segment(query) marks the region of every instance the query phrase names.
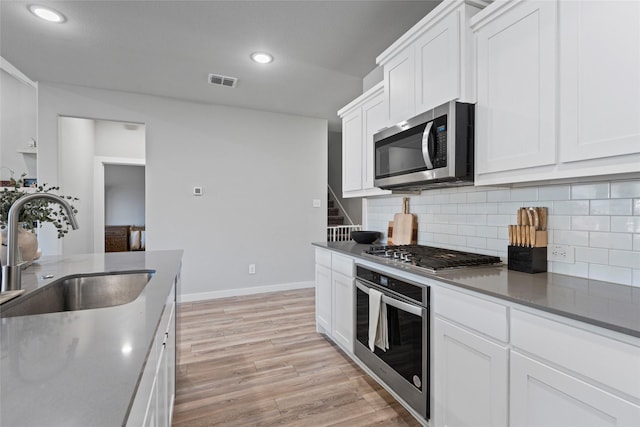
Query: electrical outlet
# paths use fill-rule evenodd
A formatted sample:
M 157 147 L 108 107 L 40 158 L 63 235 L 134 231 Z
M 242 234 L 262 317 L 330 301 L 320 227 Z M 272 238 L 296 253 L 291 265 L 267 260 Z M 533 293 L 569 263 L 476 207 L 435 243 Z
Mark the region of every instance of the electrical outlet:
M 547 260 L 565 263 L 575 263 L 575 248 L 571 246 L 567 245 L 563 245 L 550 244 L 548 247 Z
M 252 275 L 256 273 L 256 268 L 255 264 L 249 264 L 249 274 Z

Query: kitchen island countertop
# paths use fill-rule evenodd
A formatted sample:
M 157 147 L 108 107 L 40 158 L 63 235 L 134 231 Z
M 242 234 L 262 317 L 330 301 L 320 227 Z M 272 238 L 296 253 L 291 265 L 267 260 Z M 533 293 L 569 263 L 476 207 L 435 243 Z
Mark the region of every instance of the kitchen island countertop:
M 22 272 L 22 287 L 29 292 L 67 275 L 90 273 L 127 271 L 147 269 L 156 271 L 138 298 L 130 303 L 114 307 L 5 318 L 1 318 L 0 364 L 1 426 L 115 426 L 124 424 L 151 346 L 168 295 L 181 268 L 182 250 L 77 255 L 64 257 L 44 257 Z M 49 274 L 55 277 L 41 279 Z
M 542 273 L 530 274 L 508 270 L 506 265 L 491 267 L 480 267 L 454 270 L 436 274 L 415 271 L 381 258 L 377 259 L 363 256 L 362 252 L 371 246 L 350 241 L 346 242 L 314 243 L 315 246 L 331 250 L 357 258 L 357 260 L 393 268 L 406 273 L 413 274 L 527 306 L 636 337 L 640 337 L 640 288 L 612 283 L 552 273 Z

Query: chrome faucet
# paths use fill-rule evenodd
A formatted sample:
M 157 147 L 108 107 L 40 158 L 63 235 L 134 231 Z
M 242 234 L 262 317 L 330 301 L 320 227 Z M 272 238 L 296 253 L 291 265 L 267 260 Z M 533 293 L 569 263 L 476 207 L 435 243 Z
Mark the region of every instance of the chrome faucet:
M 18 220 L 20 212 L 23 206 L 31 201 L 38 199 L 45 199 L 60 204 L 65 210 L 71 226 L 75 230 L 79 228 L 72 206 L 60 196 L 46 193 L 37 193 L 33 194 L 29 194 L 20 198 L 9 208 L 7 226 L 8 226 L 7 239 L 7 260 L 6 265 L 2 266 L 2 273 L 1 292 L 19 290 L 21 286 L 21 266 L 25 263 L 18 259 Z

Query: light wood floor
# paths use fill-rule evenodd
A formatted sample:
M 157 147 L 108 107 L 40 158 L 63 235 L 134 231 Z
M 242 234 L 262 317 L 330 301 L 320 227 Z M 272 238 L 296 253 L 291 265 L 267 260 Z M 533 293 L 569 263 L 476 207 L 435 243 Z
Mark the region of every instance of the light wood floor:
M 178 319 L 178 356 L 176 397 L 173 426 L 266 426 L 277 425 L 300 426 L 420 426 L 418 422 L 383 389 L 329 341 L 315 331 L 314 289 L 290 291 L 180 304 Z

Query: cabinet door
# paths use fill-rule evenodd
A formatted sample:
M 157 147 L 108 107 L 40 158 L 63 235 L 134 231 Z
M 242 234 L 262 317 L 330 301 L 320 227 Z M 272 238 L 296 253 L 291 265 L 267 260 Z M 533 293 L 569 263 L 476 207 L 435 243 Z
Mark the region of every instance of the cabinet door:
M 560 2 L 559 18 L 560 38 L 560 100 L 561 110 L 560 135 L 561 143 L 560 158 L 562 162 L 608 157 L 640 152 L 640 1 L 583 1 L 579 2 Z
M 508 349 L 504 347 L 436 317 L 434 328 L 435 407 L 434 414 L 435 426 L 442 427 L 491 427 L 508 426 Z
M 361 110 L 358 109 L 343 118 L 342 127 L 343 131 L 342 138 L 342 174 L 342 187 L 343 192 L 358 190 L 362 190 L 362 117 Z
M 354 279 L 339 273 L 333 272 L 332 280 L 333 286 L 333 308 L 334 318 L 332 335 L 334 340 L 351 353 L 353 353 L 353 326 L 354 320 L 353 316 L 354 310 L 353 305 Z
M 384 115 L 385 111 L 384 104 L 384 96 L 382 92 L 379 95 L 373 98 L 363 105 L 362 110 L 362 116 L 364 136 L 362 143 L 362 185 L 365 190 L 374 188 L 375 164 L 375 152 L 373 140 L 374 134 L 385 126 Z
M 415 58 L 413 44 L 400 53 L 386 64 L 384 66 L 385 98 L 385 102 L 388 108 L 386 118 L 386 125 L 392 125 L 410 118 L 414 116 L 416 111 L 415 102 Z
M 319 332 L 331 333 L 332 329 L 331 325 L 332 307 L 332 295 L 331 270 L 324 266 L 316 264 L 316 317 L 317 327 L 323 329 L 323 331 L 319 329 Z
M 637 426 L 640 419 L 640 407 L 617 397 L 612 394 L 580 380 L 566 373 L 529 358 L 517 352 L 511 352 L 511 402 L 510 421 L 511 425 L 520 427 L 579 426 L 607 426 L 628 427 Z
M 556 48 L 556 1 L 523 1 L 493 16 L 491 20 L 476 30 L 477 52 L 477 85 L 476 126 L 477 146 L 476 169 L 478 174 L 489 173 L 554 164 L 556 160 Z
M 460 40 L 460 13 L 456 11 L 450 14 L 443 20 L 430 29 L 415 42 L 416 62 L 416 114 L 423 112 L 449 101 L 460 97 L 460 57 L 461 53 Z

